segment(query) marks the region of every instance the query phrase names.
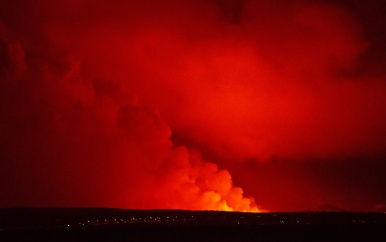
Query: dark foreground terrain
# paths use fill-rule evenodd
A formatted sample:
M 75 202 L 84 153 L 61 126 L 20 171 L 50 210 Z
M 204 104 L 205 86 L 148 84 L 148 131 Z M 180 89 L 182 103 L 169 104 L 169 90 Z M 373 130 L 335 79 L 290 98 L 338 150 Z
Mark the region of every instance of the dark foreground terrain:
M 279 213 L 249 213 L 201 211 L 165 210 L 131 210 L 88 208 L 5 208 L 0 210 L 0 241 L 386 241 L 386 213 L 349 213 L 327 212 Z

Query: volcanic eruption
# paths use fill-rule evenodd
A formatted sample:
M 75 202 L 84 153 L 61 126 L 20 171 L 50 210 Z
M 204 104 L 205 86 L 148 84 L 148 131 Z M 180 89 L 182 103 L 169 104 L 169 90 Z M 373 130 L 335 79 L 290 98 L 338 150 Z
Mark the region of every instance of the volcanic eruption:
M 0 2 L 0 131 L 1 135 L 0 206 L 97 207 L 112 207 L 142 209 L 166 208 L 171 209 L 244 211 L 333 210 L 375 210 L 386 205 L 386 198 L 383 192 L 385 164 L 386 112 L 385 59 L 378 54 L 386 51 L 382 45 L 385 35 L 380 33 L 382 17 L 370 17 L 369 10 L 382 9 L 371 0 L 366 9 L 356 1 L 350 4 L 345 1 L 250 1 L 246 0 L 154 1 L 100 1 L 90 0 L 53 2 L 44 0 L 29 2 L 20 0 Z

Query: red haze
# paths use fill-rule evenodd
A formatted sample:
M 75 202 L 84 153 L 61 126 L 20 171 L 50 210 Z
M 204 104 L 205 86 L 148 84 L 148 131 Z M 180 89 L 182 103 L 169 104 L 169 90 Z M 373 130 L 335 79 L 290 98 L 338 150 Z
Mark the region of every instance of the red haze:
M 347 4 L 343 1 L 295 1 L 290 4 L 285 1 L 217 1 L 213 0 L 191 1 L 112 1 L 105 3 L 98 1 L 57 2 L 39 1 L 34 3 L 1 2 L 0 50 L 1 102 L 1 166 L 0 206 L 24 205 L 41 206 L 101 206 L 135 208 L 172 208 L 256 211 L 259 207 L 252 198 L 245 197 L 241 188 L 234 186 L 232 180 L 265 209 L 273 211 L 334 209 L 345 210 L 373 210 L 386 203 L 386 198 L 380 190 L 386 184 L 383 176 L 386 145 L 386 97 L 385 74 L 379 71 L 384 64 L 384 58 L 374 59 L 374 50 L 386 51 L 380 44 L 383 37 L 373 26 L 384 18 L 370 18 L 360 3 Z M 381 8 L 370 2 L 368 7 Z

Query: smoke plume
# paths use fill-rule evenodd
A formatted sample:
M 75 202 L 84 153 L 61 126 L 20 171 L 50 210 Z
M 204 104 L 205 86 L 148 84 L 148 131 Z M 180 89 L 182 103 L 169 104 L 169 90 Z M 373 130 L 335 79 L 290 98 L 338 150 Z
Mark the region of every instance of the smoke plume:
M 380 190 L 386 184 L 383 176 L 386 145 L 386 110 L 385 59 L 378 53 L 384 53 L 381 9 L 375 17 L 370 17 L 371 10 L 382 8 L 371 1 L 366 5 L 357 1 L 260 1 L 237 0 L 163 1 L 128 1 L 115 0 L 107 2 L 91 0 L 53 2 L 42 0 L 33 2 L 19 1 L 4 1 L 0 5 L 0 97 L 1 137 L 0 206 L 26 205 L 31 206 L 94 206 L 136 208 L 168 208 L 257 211 L 261 208 L 272 210 L 372 210 L 386 203 L 386 198 Z

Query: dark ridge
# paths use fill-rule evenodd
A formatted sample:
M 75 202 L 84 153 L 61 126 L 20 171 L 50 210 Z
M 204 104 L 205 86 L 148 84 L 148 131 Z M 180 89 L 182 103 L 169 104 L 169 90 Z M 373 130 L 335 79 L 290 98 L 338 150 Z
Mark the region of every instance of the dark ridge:
M 104 208 L 40 208 L 16 207 L 14 208 L 0 208 L 0 241 L 122 241 L 145 240 L 157 241 L 161 240 L 174 241 L 218 240 L 225 241 L 252 241 L 256 240 L 263 241 L 386 241 L 386 213 L 317 212 L 265 213 L 255 213 L 207 211 L 167 210 L 139 210 Z

